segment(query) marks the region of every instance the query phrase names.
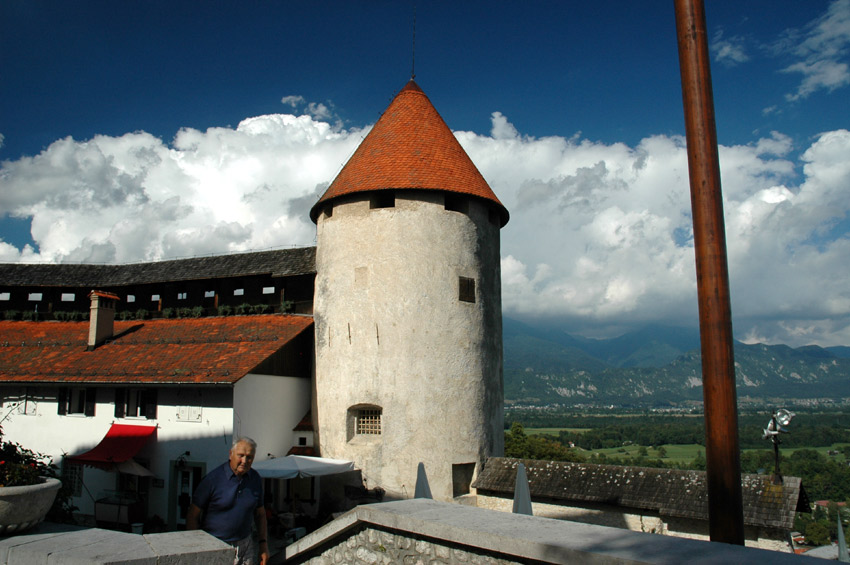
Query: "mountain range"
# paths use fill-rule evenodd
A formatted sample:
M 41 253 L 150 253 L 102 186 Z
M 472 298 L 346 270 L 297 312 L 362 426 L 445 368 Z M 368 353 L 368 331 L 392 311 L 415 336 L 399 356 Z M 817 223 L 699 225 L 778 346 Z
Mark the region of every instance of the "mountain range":
M 505 400 L 507 406 L 537 406 L 574 407 L 581 406 L 674 407 L 693 406 L 703 400 L 699 332 L 695 329 L 654 325 L 610 339 L 598 340 L 571 335 L 556 328 L 528 324 L 506 317 L 503 321 Z M 784 345 L 745 344 L 736 341 L 734 347 L 738 403 L 825 404 L 850 401 L 850 346 L 824 348 L 815 345 L 795 348 Z

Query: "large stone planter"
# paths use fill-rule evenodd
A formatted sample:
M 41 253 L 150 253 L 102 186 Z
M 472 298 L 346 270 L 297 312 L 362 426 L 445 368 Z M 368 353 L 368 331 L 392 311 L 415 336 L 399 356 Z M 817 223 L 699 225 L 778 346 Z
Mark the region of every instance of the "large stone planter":
M 0 487 L 0 535 L 7 535 L 25 530 L 43 521 L 55 498 L 57 493 L 61 486 L 61 482 L 57 479 L 44 477 L 45 482 L 33 485 L 8 487 Z

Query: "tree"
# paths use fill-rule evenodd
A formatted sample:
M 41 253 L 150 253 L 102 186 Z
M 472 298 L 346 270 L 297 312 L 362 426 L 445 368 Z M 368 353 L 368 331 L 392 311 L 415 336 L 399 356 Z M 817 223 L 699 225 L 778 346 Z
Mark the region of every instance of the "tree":
M 806 526 L 805 535 L 808 543 L 816 545 L 826 545 L 830 543 L 829 533 L 829 529 L 823 522 L 817 521 L 813 521 Z
M 505 441 L 505 455 L 508 457 L 525 458 L 528 450 L 528 438 L 524 431 L 523 425 L 518 422 L 514 422 L 511 427 L 510 431 L 506 434 Z
M 667 452 L 665 447 L 661 446 L 660 445 L 657 449 L 657 456 L 660 458 L 666 458 L 667 456 Z

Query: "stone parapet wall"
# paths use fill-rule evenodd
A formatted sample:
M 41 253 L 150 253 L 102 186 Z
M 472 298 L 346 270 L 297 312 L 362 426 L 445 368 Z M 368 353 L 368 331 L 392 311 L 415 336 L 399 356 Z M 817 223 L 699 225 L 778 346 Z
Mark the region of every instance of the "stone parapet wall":
M 586 503 L 576 506 L 532 502 L 534 516 L 625 529 L 636 532 L 659 534 L 694 540 L 709 541 L 710 537 L 707 522 L 698 520 L 656 515 L 649 512 L 643 513 L 631 513 L 609 505 Z M 783 552 L 792 552 L 787 536 L 782 532 L 747 526 L 745 530 L 745 546 Z M 479 492 L 476 499 L 478 507 L 508 513 L 512 512 L 513 499 L 483 495 Z
M 310 565 L 329 565 L 348 564 L 357 565 L 390 564 L 417 565 L 421 564 L 436 565 L 457 565 L 462 564 L 485 565 L 512 565 L 520 562 L 500 558 L 496 556 L 476 553 L 413 536 L 370 528 L 365 528 L 303 563 Z

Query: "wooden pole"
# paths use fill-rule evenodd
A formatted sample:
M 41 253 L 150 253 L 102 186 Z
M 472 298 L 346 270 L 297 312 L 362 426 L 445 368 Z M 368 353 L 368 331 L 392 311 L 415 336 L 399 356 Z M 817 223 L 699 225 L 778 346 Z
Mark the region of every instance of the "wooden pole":
M 744 535 L 733 343 L 725 234 L 716 131 L 703 0 L 674 0 L 685 119 L 694 234 L 702 361 L 704 405 L 706 428 L 706 453 L 710 540 L 743 546 Z

